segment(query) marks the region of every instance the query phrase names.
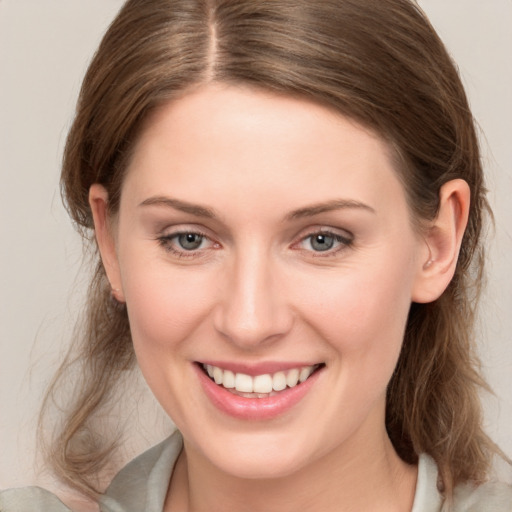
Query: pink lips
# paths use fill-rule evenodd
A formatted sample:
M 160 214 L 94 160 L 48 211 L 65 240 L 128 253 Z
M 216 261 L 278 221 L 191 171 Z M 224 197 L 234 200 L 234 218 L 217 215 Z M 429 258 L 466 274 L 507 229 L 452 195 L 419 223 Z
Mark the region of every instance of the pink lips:
M 194 364 L 194 368 L 205 393 L 215 407 L 222 412 L 238 419 L 253 420 L 267 420 L 277 417 L 294 407 L 309 391 L 322 373 L 323 368 L 316 371 L 304 382 L 292 388 L 288 388 L 268 398 L 248 398 L 239 396 L 216 384 L 208 377 L 199 364 Z M 273 373 L 277 371 L 289 369 L 298 367 L 296 363 L 289 365 L 264 364 L 256 366 L 236 365 L 223 363 L 219 364 L 210 362 L 206 363 L 236 372 L 241 372 L 252 376 L 265 373 Z

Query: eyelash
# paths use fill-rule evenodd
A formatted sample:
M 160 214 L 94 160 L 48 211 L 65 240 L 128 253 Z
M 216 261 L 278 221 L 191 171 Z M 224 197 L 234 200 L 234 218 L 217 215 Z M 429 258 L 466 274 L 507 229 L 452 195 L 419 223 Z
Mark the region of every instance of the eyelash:
M 325 229 L 320 229 L 311 232 L 305 236 L 301 237 L 299 241 L 291 245 L 293 249 L 307 252 L 316 257 L 330 257 L 335 256 L 341 251 L 353 245 L 353 238 L 351 235 L 347 236 Z M 207 240 L 215 246 L 220 248 L 220 244 L 212 242 L 208 235 L 197 230 L 185 230 L 160 236 L 157 239 L 159 243 L 166 251 L 179 258 L 195 258 L 204 255 L 204 249 L 199 248 L 194 250 L 178 249 L 175 246 L 175 241 L 178 237 L 186 235 L 193 235 L 201 238 L 201 245 L 204 240 Z M 334 242 L 341 245 L 335 249 L 329 248 L 324 251 L 316 251 L 297 247 L 316 236 L 325 236 L 333 239 Z

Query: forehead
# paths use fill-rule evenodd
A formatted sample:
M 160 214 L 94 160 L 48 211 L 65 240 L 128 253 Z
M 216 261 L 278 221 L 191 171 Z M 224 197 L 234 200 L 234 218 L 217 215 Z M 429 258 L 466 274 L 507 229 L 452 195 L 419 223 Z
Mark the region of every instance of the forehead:
M 305 203 L 323 201 L 327 198 L 344 197 L 363 202 L 378 202 L 383 193 L 403 194 L 403 189 L 395 171 L 390 147 L 381 137 L 336 112 L 311 101 L 266 92 L 249 88 L 217 84 L 203 87 L 163 106 L 148 121 L 136 145 L 128 171 L 125 187 L 142 200 L 149 195 L 166 193 L 193 201 L 211 202 L 217 197 L 245 200 L 249 204 L 251 199 L 258 199 L 276 207 L 294 209 Z

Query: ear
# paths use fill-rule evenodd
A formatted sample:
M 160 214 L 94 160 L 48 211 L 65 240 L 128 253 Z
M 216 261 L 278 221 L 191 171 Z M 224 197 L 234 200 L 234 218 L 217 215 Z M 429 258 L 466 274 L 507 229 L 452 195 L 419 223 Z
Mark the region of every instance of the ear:
M 125 302 L 117 254 L 115 239 L 112 229 L 113 227 L 108 215 L 108 193 L 102 185 L 98 184 L 92 184 L 89 190 L 89 202 L 93 216 L 95 235 L 102 261 L 105 270 L 112 289 L 112 294 L 115 299 L 120 302 Z
M 425 303 L 432 302 L 439 298 L 449 284 L 454 275 L 464 232 L 468 221 L 470 201 L 470 187 L 464 180 L 457 179 L 445 183 L 440 189 L 440 204 L 438 213 L 435 219 L 427 228 L 424 238 L 425 245 L 423 249 L 419 268 L 414 285 L 412 300 L 419 303 Z

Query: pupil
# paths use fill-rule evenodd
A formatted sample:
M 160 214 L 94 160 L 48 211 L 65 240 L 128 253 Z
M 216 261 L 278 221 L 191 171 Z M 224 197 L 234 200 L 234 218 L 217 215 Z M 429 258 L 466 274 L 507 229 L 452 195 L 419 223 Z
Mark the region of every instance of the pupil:
M 333 247 L 334 241 L 333 237 L 327 235 L 319 234 L 314 236 L 312 242 L 312 246 L 315 250 L 320 251 L 325 251 L 330 249 Z

